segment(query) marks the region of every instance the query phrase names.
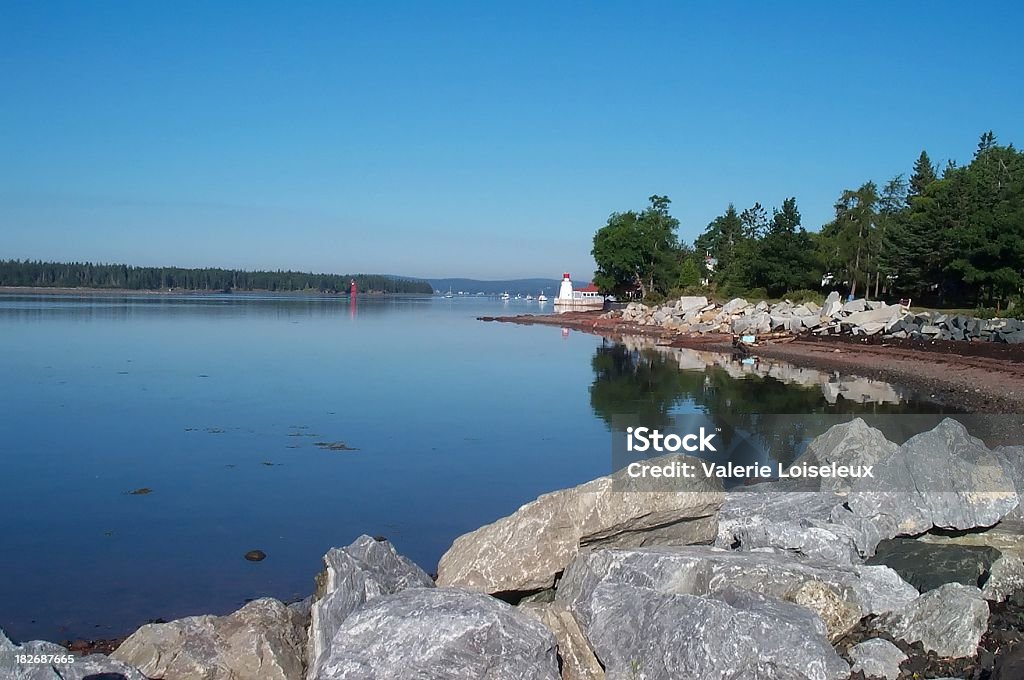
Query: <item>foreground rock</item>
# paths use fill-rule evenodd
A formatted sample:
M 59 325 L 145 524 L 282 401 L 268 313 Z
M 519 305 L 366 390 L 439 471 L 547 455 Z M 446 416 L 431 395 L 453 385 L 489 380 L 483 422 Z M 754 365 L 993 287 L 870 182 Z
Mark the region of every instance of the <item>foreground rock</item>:
M 42 641 L 33 641 L 18 645 L 13 644 L 0 629 L 0 678 L 7 680 L 104 680 L 148 680 L 145 676 L 137 669 L 103 655 L 95 654 L 84 657 L 74 657 L 68 649 L 54 643 Z M 19 663 L 14 656 L 19 654 L 56 656 L 57 660 L 52 663 Z M 62 657 L 68 661 L 62 661 Z
M 713 542 L 717 532 L 717 515 L 723 496 L 715 482 L 701 478 L 688 480 L 684 491 L 663 491 L 649 480 L 628 478 L 621 472 L 573 488 L 546 494 L 527 504 L 511 515 L 458 538 L 440 560 L 437 583 L 441 586 L 458 586 L 489 593 L 532 592 L 552 587 L 558 576 L 581 551 L 598 548 L 656 545 L 681 545 Z M 649 462 L 660 463 L 683 458 L 666 456 Z
M 1017 555 L 1002 555 L 990 567 L 988 578 L 985 582 L 981 592 L 985 599 L 997 602 L 1003 602 L 1009 596 L 1015 592 L 1024 590 L 1024 563 Z
M 556 602 L 562 602 L 578 615 L 593 591 L 603 584 L 625 584 L 664 593 L 711 597 L 730 589 L 740 589 L 781 601 L 796 604 L 817 615 L 824 624 L 823 630 L 831 637 L 837 637 L 850 629 L 864 616 L 889 612 L 900 609 L 918 596 L 918 592 L 887 567 L 815 565 L 774 553 L 725 551 L 706 547 L 691 546 L 675 548 L 662 547 L 627 550 L 606 550 L 579 556 L 567 571 L 556 593 Z
M 433 580 L 421 569 L 402 555 L 387 541 L 378 541 L 363 534 L 345 548 L 334 548 L 324 555 L 324 571 L 317 576 L 317 587 L 310 606 L 310 624 L 307 660 L 309 677 L 315 677 L 320 661 L 342 623 L 357 609 L 376 598 L 412 587 L 434 587 Z
M 870 564 L 879 564 L 891 567 L 905 580 L 923 593 L 949 583 L 978 586 L 984 581 L 993 565 L 1000 556 L 999 551 L 991 547 L 950 545 L 938 545 L 905 538 L 882 541 L 877 547 L 875 555 L 866 562 Z
M 834 523 L 845 525 L 856 531 L 858 547 L 862 553 L 870 555 L 882 539 L 921 534 L 932 529 L 962 530 L 993 526 L 1017 507 L 1019 499 L 1012 480 L 1002 467 L 1000 458 L 967 432 L 963 425 L 948 418 L 932 430 L 912 437 L 893 455 L 881 461 L 875 468 L 874 479 L 857 481 L 850 492 L 845 506 L 838 506 L 831 517 Z
M 571 607 L 611 679 L 642 678 L 649 680 L 673 680 L 686 677 L 709 679 L 768 677 L 764 664 L 769 663 L 774 667 L 774 677 L 805 677 L 811 680 L 840 680 L 848 677 L 850 668 L 834 651 L 826 638 L 824 625 L 816 616 L 804 608 L 746 591 L 725 589 L 708 598 L 667 592 L 628 583 L 605 582 L 581 594 Z
M 520 610 L 544 624 L 554 635 L 557 642 L 562 680 L 605 680 L 605 673 L 572 613 L 561 603 L 528 602 L 518 605 Z
M 989 607 L 978 588 L 959 584 L 948 584 L 922 595 L 899 610 L 878 620 L 878 628 L 906 642 L 921 642 L 927 650 L 931 650 L 945 657 L 967 657 L 975 655 L 982 637 L 988 627 Z
M 319 680 L 407 680 L 411 678 L 443 678 L 453 680 L 522 680 L 555 680 L 559 678 L 555 638 L 545 626 L 511 606 L 484 594 L 449 588 L 413 588 L 377 598 L 347 618 L 341 625 L 315 677 Z
M 900 673 L 900 664 L 909 658 L 893 643 L 886 640 L 876 638 L 857 644 L 848 651 L 854 672 L 863 672 L 865 676 L 884 678 L 888 680 L 896 680 Z
M 123 642 L 110 658 L 138 668 L 148 677 L 179 680 L 298 680 L 303 677 L 306 621 L 282 603 L 270 598 L 262 598 L 249 603 L 230 615 L 218 617 L 209 615 L 188 617 L 167 623 L 144 625 Z

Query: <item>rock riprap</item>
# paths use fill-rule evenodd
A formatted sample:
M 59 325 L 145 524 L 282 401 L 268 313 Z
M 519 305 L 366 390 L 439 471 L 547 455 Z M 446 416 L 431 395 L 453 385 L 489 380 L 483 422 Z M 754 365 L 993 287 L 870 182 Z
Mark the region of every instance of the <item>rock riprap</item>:
M 443 586 L 458 586 L 489 593 L 527 593 L 553 587 L 558 576 L 581 551 L 599 548 L 712 543 L 717 535 L 717 515 L 723 496 L 717 481 L 700 477 L 681 482 L 676 491 L 665 491 L 648 479 L 631 479 L 620 471 L 573 488 L 545 494 L 508 516 L 458 538 L 439 562 L 437 584 Z M 674 460 L 687 460 L 697 466 L 697 459 L 664 455 L 648 462 L 658 465 Z
M 658 306 L 632 302 L 622 309 L 606 312 L 604 318 L 618 318 L 625 322 L 641 326 L 654 326 L 682 334 L 726 333 L 740 335 L 762 335 L 772 333 L 867 336 L 880 334 L 885 338 L 928 340 L 988 341 L 1018 344 L 1024 341 L 1024 321 L 1010 318 L 984 320 L 966 316 L 927 312 L 915 313 L 899 305 L 889 305 L 883 302 L 859 299 L 842 303 L 838 292 L 831 292 L 822 307 L 812 302 L 797 304 L 789 300 L 773 303 L 761 302 L 753 304 L 739 297 L 720 306 L 703 297 L 686 296 Z
M 110 657 L 137 668 L 148 677 L 178 680 L 298 680 L 303 677 L 306 621 L 284 604 L 272 598 L 261 598 L 251 602 L 232 614 L 220 617 L 208 615 L 187 617 L 166 623 L 144 625 L 124 641 Z
M 555 638 L 547 627 L 511 606 L 485 594 L 450 588 L 410 588 L 397 593 L 376 598 L 351 615 L 341 624 L 315 676 L 319 680 L 407 680 L 411 678 L 443 678 L 453 680 L 522 680 L 559 680 Z
M 315 678 L 320 662 L 340 626 L 353 612 L 374 599 L 412 587 L 427 588 L 435 586 L 433 580 L 419 567 L 396 551 L 390 542 L 378 540 L 363 534 L 346 547 L 330 549 L 323 557 L 324 569 L 317 577 L 317 587 L 310 606 L 311 617 L 307 658 L 309 678 Z

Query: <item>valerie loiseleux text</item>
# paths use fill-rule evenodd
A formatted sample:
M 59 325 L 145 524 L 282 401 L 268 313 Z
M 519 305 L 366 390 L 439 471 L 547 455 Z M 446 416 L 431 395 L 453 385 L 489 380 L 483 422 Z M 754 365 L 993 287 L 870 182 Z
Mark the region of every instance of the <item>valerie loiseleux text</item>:
M 667 463 L 657 463 L 633 462 L 626 467 L 627 475 L 634 478 L 691 478 L 702 476 L 707 478 L 768 479 L 797 478 L 874 478 L 873 465 L 841 465 L 834 463 L 823 465 L 802 464 L 786 466 L 780 463 L 775 466 L 764 464 L 737 465 L 731 462 L 723 464 L 706 461 L 695 463 L 680 461 L 672 461 Z M 715 444 L 716 432 L 708 432 L 702 426 L 698 433 L 679 435 L 674 433 L 666 434 L 644 427 L 628 427 L 627 432 L 627 452 L 677 453 L 683 451 L 690 453 L 717 452 Z

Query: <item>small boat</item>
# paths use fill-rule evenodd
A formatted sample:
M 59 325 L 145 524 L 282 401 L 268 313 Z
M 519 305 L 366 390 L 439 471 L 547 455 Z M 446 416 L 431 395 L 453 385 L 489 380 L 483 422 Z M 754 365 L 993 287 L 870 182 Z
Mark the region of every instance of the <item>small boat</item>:
M 506 291 L 501 294 L 500 299 L 503 301 L 507 301 L 511 298 L 510 297 L 509 293 Z
M 538 295 L 537 300 L 539 302 L 545 302 L 548 300 L 547 296 L 542 293 L 544 292 L 542 292 Z
M 533 300 L 533 296 L 530 294 L 528 294 L 525 299 L 527 300 L 525 301 L 531 301 Z
M 453 298 L 454 296 L 452 291 L 450 287 L 449 290 L 444 296 L 446 298 Z

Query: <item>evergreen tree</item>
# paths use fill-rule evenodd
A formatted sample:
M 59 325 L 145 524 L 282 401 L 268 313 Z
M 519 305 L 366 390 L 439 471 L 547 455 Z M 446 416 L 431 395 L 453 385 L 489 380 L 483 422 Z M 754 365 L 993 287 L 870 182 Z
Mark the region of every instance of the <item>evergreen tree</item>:
M 936 171 L 926 151 L 922 151 L 913 168 L 913 173 L 909 182 L 908 201 L 916 196 L 922 195 L 929 184 L 937 180 Z

